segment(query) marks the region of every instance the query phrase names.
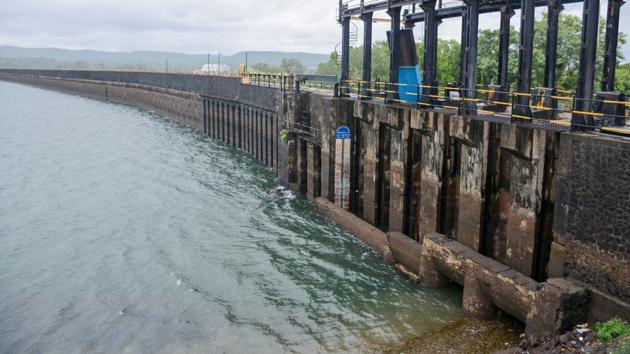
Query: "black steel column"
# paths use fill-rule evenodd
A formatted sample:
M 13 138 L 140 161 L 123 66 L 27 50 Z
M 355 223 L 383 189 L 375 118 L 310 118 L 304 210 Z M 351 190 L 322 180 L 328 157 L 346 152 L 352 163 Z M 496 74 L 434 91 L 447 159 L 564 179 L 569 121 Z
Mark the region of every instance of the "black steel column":
M 510 41 L 509 43 L 510 31 L 510 20 L 514 13 L 511 7 L 507 6 L 501 6 L 500 32 L 499 43 L 498 68 L 498 84 L 503 92 L 508 90 L 508 73 L 509 53 L 509 49 Z
M 371 97 L 373 92 L 368 89 L 374 89 L 373 85 L 371 85 L 372 57 L 372 23 L 373 13 L 369 13 L 365 13 L 361 15 L 364 25 L 363 55 L 363 71 L 362 78 L 364 82 L 362 86 L 364 87 L 363 96 Z
M 602 91 L 614 91 L 617 49 L 618 41 L 619 19 L 620 7 L 624 4 L 624 0 L 609 0 L 608 3 L 605 40 L 605 48 L 602 81 Z
M 422 91 L 432 95 L 438 94 L 435 86 L 437 86 L 437 59 L 438 25 L 439 23 L 436 16 L 435 0 L 423 0 L 420 5 L 425 14 L 424 23 L 424 49 L 423 72 L 422 82 L 426 85 L 433 86 L 427 90 L 426 88 Z
M 477 50 L 478 30 L 479 8 L 479 0 L 467 0 L 466 3 L 466 35 L 467 39 L 465 48 L 464 61 L 464 68 L 465 70 L 463 86 L 465 90 L 464 93 L 464 97 L 470 99 L 476 98 L 477 68 Z M 476 103 L 471 100 L 465 100 L 463 107 L 463 114 L 476 114 Z
M 342 30 L 342 34 L 341 73 L 341 86 L 344 86 L 341 90 L 341 94 L 347 94 L 349 90 L 348 88 L 349 86 L 349 58 L 350 36 L 350 17 L 343 17 L 341 20 Z
M 534 21 L 535 9 L 535 0 L 521 0 L 521 15 L 520 34 L 519 61 L 517 79 L 517 91 L 521 93 L 529 94 L 531 87 L 532 56 L 533 50 Z M 513 113 L 520 116 L 530 116 L 529 104 L 530 100 L 530 96 L 518 96 L 515 101 L 517 105 L 513 109 Z
M 465 80 L 464 78 L 466 70 L 466 62 L 465 57 L 468 40 L 468 29 L 467 12 L 465 9 L 462 13 L 461 33 L 460 46 L 460 77 L 459 81 L 462 88 Z
M 543 86 L 549 88 L 555 88 L 556 80 L 557 47 L 558 35 L 558 27 L 559 15 L 563 8 L 560 0 L 549 0 L 548 7 L 548 22 L 546 44 L 545 71 L 544 78 L 544 82 Z
M 400 22 L 401 8 L 399 7 L 389 8 L 387 12 L 391 19 L 390 44 L 390 66 L 389 75 L 390 73 L 389 82 L 392 83 L 398 83 L 398 79 L 400 63 Z M 387 91 L 392 91 L 386 96 L 389 98 L 398 99 L 398 85 L 390 85 Z
M 583 23 L 581 41 L 581 45 L 580 60 L 578 76 L 578 85 L 576 95 L 576 110 L 590 112 L 593 95 L 597 42 L 599 11 L 599 0 L 584 0 L 583 5 Z M 573 129 L 583 129 L 585 124 L 591 126 L 595 124 L 592 115 L 582 114 L 573 114 L 572 119 Z

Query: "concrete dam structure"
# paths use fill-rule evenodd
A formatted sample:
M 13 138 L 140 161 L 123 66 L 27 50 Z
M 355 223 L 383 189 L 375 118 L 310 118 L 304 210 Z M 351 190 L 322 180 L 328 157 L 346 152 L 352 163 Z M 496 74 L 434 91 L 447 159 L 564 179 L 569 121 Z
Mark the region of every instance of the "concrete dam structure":
M 500 310 L 525 323 L 527 339 L 533 343 L 582 322 L 606 320 L 614 316 L 630 319 L 630 138 L 591 132 L 572 132 L 551 127 L 496 120 L 482 115 L 462 116 L 457 111 L 440 108 L 426 109 L 347 97 L 336 97 L 324 90 L 298 91 L 290 81 L 277 87 L 251 84 L 237 77 L 131 72 L 42 70 L 0 70 L 0 79 L 151 109 L 243 151 L 276 171 L 279 183 L 307 196 L 325 215 L 381 253 L 388 262 L 432 288 L 452 281 L 463 286 L 463 311 L 473 317 L 494 318 Z

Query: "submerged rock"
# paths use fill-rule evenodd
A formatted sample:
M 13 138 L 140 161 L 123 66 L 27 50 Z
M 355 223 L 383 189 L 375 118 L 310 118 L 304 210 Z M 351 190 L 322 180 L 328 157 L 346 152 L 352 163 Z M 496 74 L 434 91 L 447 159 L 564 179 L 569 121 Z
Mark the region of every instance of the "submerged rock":
M 484 321 L 468 318 L 464 318 L 448 324 L 439 330 L 423 334 L 410 339 L 401 345 L 385 349 L 384 353 L 396 354 L 403 353 L 407 354 L 420 353 L 443 353 L 447 354 L 464 353 L 473 353 L 478 354 L 491 353 L 519 346 L 519 335 L 523 329 L 519 323 L 511 320 L 493 321 Z

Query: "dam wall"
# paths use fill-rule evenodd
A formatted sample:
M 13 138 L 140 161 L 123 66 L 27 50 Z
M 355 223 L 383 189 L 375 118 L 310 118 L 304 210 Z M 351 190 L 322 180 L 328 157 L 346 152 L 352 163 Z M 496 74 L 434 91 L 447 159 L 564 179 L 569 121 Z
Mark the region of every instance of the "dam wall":
M 334 97 L 330 91 L 295 91 L 244 84 L 239 78 L 176 74 L 48 70 L 0 70 L 0 79 L 14 81 L 140 107 L 156 111 L 244 151 L 276 171 L 279 183 L 311 199 L 324 214 L 380 252 L 387 260 L 428 286 L 441 286 L 450 281 L 462 285 L 464 312 L 474 317 L 492 318 L 502 311 L 524 322 L 528 339 L 533 343 L 584 321 L 599 321 L 618 316 L 630 319 L 630 139 L 586 132 L 577 133 L 481 117 L 461 117 L 456 110 L 415 108 L 402 105 L 386 105 L 381 101 Z M 349 199 L 347 207 L 339 201 L 339 169 L 336 132 L 341 125 L 351 129 L 349 166 L 344 167 L 349 178 Z
M 336 211 L 339 223 L 346 226 L 349 213 L 386 233 L 390 253 L 382 252 L 387 260 L 391 256 L 428 286 L 441 286 L 447 280 L 464 286 L 464 312 L 477 317 L 493 317 L 496 311 L 503 311 L 526 323 L 528 339 L 533 342 L 583 321 L 601 321 L 616 316 L 630 318 L 630 268 L 628 244 L 630 240 L 630 178 L 630 140 L 623 137 L 591 133 L 578 133 L 542 126 L 497 121 L 486 117 L 461 117 L 456 110 L 412 108 L 385 104 L 381 101 L 334 97 L 318 92 L 289 93 L 284 102 L 285 121 L 291 133 L 289 143 L 297 152 L 289 157 L 289 185 L 293 190 L 304 193 L 322 207 L 326 215 L 335 215 L 323 199 L 339 205 L 335 195 L 335 129 L 342 125 L 350 127 L 353 133 L 349 209 Z M 374 244 L 373 236 L 365 241 Z
M 241 84 L 241 78 L 233 77 L 181 74 L 104 71 L 62 70 L 16 70 L 0 69 L 0 80 L 12 81 L 107 101 L 135 106 L 159 113 L 198 130 L 211 137 L 243 150 L 259 161 L 278 170 L 278 158 L 286 162 L 286 150 L 278 150 L 278 140 L 280 125 L 278 110 L 280 99 L 279 89 Z

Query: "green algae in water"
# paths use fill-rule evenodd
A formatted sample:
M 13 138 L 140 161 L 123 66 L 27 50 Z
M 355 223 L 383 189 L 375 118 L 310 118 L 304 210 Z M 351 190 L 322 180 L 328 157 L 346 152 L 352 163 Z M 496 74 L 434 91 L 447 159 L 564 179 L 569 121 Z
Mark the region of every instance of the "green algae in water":
M 523 329 L 521 324 L 514 320 L 509 319 L 498 321 L 486 321 L 464 318 L 453 322 L 436 331 L 422 334 L 410 339 L 401 345 L 385 349 L 383 353 L 392 354 L 404 353 L 408 354 L 449 353 L 471 353 L 478 354 L 491 353 L 516 347 L 519 343 L 519 336 Z

